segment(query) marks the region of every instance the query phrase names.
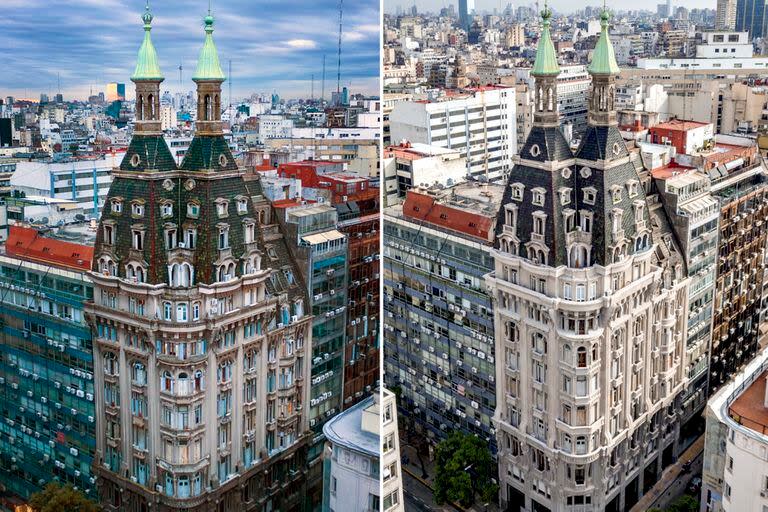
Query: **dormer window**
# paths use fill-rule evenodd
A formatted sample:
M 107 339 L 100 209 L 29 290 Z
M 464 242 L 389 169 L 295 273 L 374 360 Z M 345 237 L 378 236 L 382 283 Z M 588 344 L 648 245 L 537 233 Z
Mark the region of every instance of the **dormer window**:
M 255 241 L 255 224 L 251 222 L 244 225 L 244 235 L 245 243 L 251 243 Z
M 187 204 L 187 216 L 193 218 L 198 218 L 200 213 L 200 206 L 197 202 L 191 202 Z
M 237 211 L 240 215 L 241 214 L 247 213 L 248 208 L 247 205 L 247 200 L 243 198 L 241 198 L 237 200 Z
M 135 202 L 133 203 L 132 204 L 132 216 L 137 217 L 143 217 L 144 213 L 144 205 L 140 203 L 136 202 Z
M 540 187 L 532 189 L 532 203 L 537 206 L 544 206 L 546 190 Z
M 559 192 L 561 205 L 567 205 L 571 203 L 571 195 L 572 189 L 564 187 L 559 189 Z
M 563 209 L 563 215 L 564 229 L 566 233 L 572 232 L 575 228 L 575 211 L 572 209 Z
M 635 222 L 638 223 L 644 220 L 644 205 L 643 201 L 637 200 L 633 204 L 635 216 Z
M 543 212 L 537 211 L 532 214 L 533 218 L 533 233 L 537 235 L 543 236 L 545 233 L 546 217 L 548 216 Z
M 621 209 L 616 208 L 612 210 L 612 232 L 615 233 L 619 232 L 622 228 L 623 212 Z
M 585 204 L 594 205 L 596 200 L 596 189 L 593 187 L 587 187 L 583 189 L 583 200 Z
M 638 182 L 635 180 L 631 180 L 627 182 L 627 184 L 628 194 L 630 198 L 634 197 L 638 195 Z
M 132 230 L 132 248 L 139 251 L 143 250 L 144 232 L 140 230 Z
M 161 209 L 161 215 L 164 217 L 171 217 L 173 214 L 173 204 L 170 202 L 166 202 L 162 204 Z
M 521 183 L 516 183 L 511 185 L 512 193 L 512 199 L 518 201 L 522 201 L 524 192 L 524 185 Z
M 114 213 L 118 213 L 118 214 L 122 212 L 122 201 L 118 200 L 112 200 L 111 203 L 111 211 Z
M 111 225 L 103 225 L 103 243 L 106 245 L 114 245 L 115 241 L 115 226 Z
M 616 185 L 611 188 L 612 203 L 616 204 L 620 202 L 621 202 L 622 196 L 622 189 L 621 187 Z
M 216 207 L 217 215 L 220 217 L 226 217 L 228 214 L 228 201 L 227 201 L 223 199 L 217 199 L 216 202 Z
M 579 215 L 580 219 L 580 230 L 586 233 L 591 233 L 593 220 L 593 213 L 585 210 L 581 210 Z
M 224 226 L 219 228 L 218 248 L 221 250 L 229 248 L 228 232 L 229 230 L 228 226 Z

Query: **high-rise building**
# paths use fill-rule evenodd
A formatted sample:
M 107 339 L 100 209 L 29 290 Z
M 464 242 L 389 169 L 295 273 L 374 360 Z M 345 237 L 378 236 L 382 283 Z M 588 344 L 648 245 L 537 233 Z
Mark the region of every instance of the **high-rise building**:
M 381 388 L 382 429 L 380 435 L 381 449 L 382 500 L 384 504 L 383 510 L 398 512 L 404 512 L 402 474 L 400 461 L 399 436 L 396 396 L 386 388 Z
M 735 30 L 740 32 L 745 31 L 749 32 L 751 39 L 761 38 L 768 34 L 768 13 L 766 10 L 766 4 L 765 0 L 736 0 Z
M 466 31 L 468 31 L 471 23 L 469 4 L 473 0 L 458 0 L 459 26 Z
M 87 309 L 94 334 L 94 374 L 97 427 L 94 467 L 98 475 L 100 500 L 106 511 L 207 510 L 214 502 L 219 510 L 300 510 L 304 508 L 307 441 L 311 438 L 308 426 L 311 331 L 304 286 L 258 180 L 245 181 L 223 136 L 221 120 L 221 85 L 225 79 L 213 39 L 214 20 L 210 13 L 205 19 L 205 38 L 194 75 L 198 99 L 195 137 L 178 168 L 161 134 L 160 87 L 163 78 L 150 34 L 152 17 L 148 8 L 143 16 L 145 35 L 134 74 L 137 113 L 134 136 L 113 181 L 97 233 L 92 273 L 94 300 Z
M 601 31 L 588 71 L 592 78 L 587 127 L 577 152 L 573 154 L 560 130 L 557 109 L 557 77 L 560 72 L 549 30 L 551 11 L 545 10 L 534 67 L 536 108 L 533 127 L 510 174 L 496 224 L 495 269 L 486 279 L 494 299 L 497 406 L 495 416 L 502 506 L 510 510 L 565 510 L 577 505 L 593 511 L 627 511 L 660 477 L 664 468 L 677 458 L 680 401 L 687 381 L 683 361 L 686 343 L 685 314 L 680 311 L 687 304 L 689 279 L 684 273 L 684 260 L 664 211 L 656 198 L 649 198 L 650 178 L 636 152 L 630 152 L 618 132 L 614 103 L 616 78 L 620 73 L 608 35 L 608 12 L 601 13 Z
M 701 510 L 710 511 L 735 512 L 762 509 L 768 494 L 768 466 L 764 455 L 768 450 L 768 350 L 764 350 L 752 360 L 715 394 L 710 399 L 707 405 L 701 493 Z
M 466 173 L 477 179 L 485 179 L 492 181 L 502 180 L 511 166 L 511 157 L 517 152 L 515 88 L 500 86 L 486 86 L 424 102 L 405 101 L 396 103 L 389 116 L 391 140 L 398 142 L 404 140 L 458 150 L 466 157 Z
M 93 299 L 93 288 L 86 274 L 92 259 L 93 247 L 47 236 L 31 228 L 12 226 L 0 260 L 0 345 L 4 348 L 0 352 L 0 420 L 3 426 L 0 438 L 0 479 L 4 491 L 25 500 L 54 479 L 76 486 L 92 498 L 96 498 L 96 482 L 92 468 L 96 450 L 96 427 L 94 367 L 91 332 L 84 316 L 84 304 Z M 0 509 L 5 504 L 0 497 Z
M 712 194 L 719 201 L 720 211 L 718 272 L 715 290 L 711 356 L 710 388 L 716 389 L 731 380 L 736 372 L 757 354 L 763 292 L 762 285 L 765 273 L 764 256 L 768 234 L 763 226 L 768 219 L 768 179 L 765 168 L 751 139 L 745 139 L 749 147 L 729 146 L 719 146 L 721 162 L 711 162 L 708 170 L 712 176 Z
M 121 83 L 116 83 L 108 83 L 106 89 L 106 99 L 108 102 L 119 101 L 125 101 L 125 84 Z
M 736 8 L 737 0 L 717 0 L 716 13 L 715 29 L 720 30 L 731 31 L 735 30 L 736 24 Z
M 326 484 L 324 490 L 323 511 L 342 511 L 393 510 L 394 503 L 380 508 L 380 424 L 382 416 L 381 396 L 377 393 L 332 418 L 323 427 L 329 453 L 326 471 Z M 395 409 L 390 405 L 390 420 Z
M 434 444 L 454 429 L 481 436 L 495 452 L 492 419 L 496 404 L 496 382 L 493 313 L 493 305 L 484 283 L 484 275 L 493 270 L 492 249 L 496 219 L 504 188 L 501 184 L 482 185 L 475 182 L 442 189 L 408 191 L 405 203 L 385 209 L 384 308 L 387 320 L 384 333 L 386 385 L 400 390 L 400 408 L 414 423 L 415 435 Z

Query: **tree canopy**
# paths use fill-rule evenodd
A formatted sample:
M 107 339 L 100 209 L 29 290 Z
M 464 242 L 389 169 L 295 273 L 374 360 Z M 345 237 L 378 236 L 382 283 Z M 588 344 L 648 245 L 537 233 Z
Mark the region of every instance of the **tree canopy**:
M 493 475 L 493 460 L 487 443 L 478 437 L 460 432 L 452 432 L 448 437 L 439 443 L 436 448 L 436 464 L 437 472 L 434 482 L 434 497 L 438 505 L 448 501 L 458 503 L 466 507 L 471 506 L 475 501 L 476 494 L 485 502 L 490 501 L 495 497 L 498 491 L 498 486 L 492 481 Z
M 99 512 L 100 509 L 97 504 L 87 498 L 85 494 L 70 485 L 63 486 L 56 482 L 51 482 L 42 490 L 32 495 L 30 499 L 30 506 L 37 512 Z

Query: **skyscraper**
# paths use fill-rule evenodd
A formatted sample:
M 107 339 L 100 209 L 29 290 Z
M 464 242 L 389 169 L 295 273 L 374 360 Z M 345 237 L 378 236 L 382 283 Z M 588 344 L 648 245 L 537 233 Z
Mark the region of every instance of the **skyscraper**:
M 145 34 L 132 80 L 136 85 L 136 131 L 113 181 L 98 231 L 91 274 L 95 298 L 87 310 L 93 329 L 97 427 L 96 460 L 100 499 L 105 510 L 139 512 L 150 510 L 208 511 L 214 502 L 217 510 L 298 510 L 302 508 L 308 426 L 308 383 L 311 340 L 310 317 L 306 315 L 306 293 L 279 229 L 263 229 L 274 221 L 258 180 L 245 181 L 223 137 L 221 118 L 221 86 L 225 79 L 213 39 L 214 20 L 210 13 L 205 18 L 205 39 L 193 78 L 197 85 L 197 131 L 179 168 L 161 135 L 160 86 L 163 78 L 150 34 L 152 18 L 148 7 L 143 17 Z
M 768 21 L 766 17 L 766 9 L 765 0 L 736 0 L 736 8 L 735 23 L 736 31 L 748 31 L 751 39 L 763 37 L 766 33 L 766 25 Z
M 736 0 L 718 0 L 717 4 L 715 26 L 716 30 L 724 30 L 731 31 L 735 30 L 736 22 Z
M 466 31 L 468 31 L 470 27 L 471 23 L 471 17 L 474 11 L 474 0 L 459 0 L 459 26 Z
M 107 83 L 107 101 L 111 102 L 116 101 L 125 101 L 125 84 L 121 83 Z
M 575 505 L 594 512 L 628 510 L 676 457 L 680 403 L 686 380 L 683 359 L 686 333 L 683 307 L 687 302 L 689 280 L 683 273 L 683 260 L 663 209 L 646 192 L 649 178 L 637 156 L 629 152 L 618 130 L 614 103 L 616 78 L 620 73 L 608 35 L 608 12 L 601 13 L 602 30 L 588 69 L 592 79 L 587 128 L 578 151 L 573 154 L 559 128 L 556 79 L 560 72 L 549 30 L 551 12 L 545 8 L 534 68 L 536 106 L 533 126 L 509 177 L 496 225 L 495 271 L 486 277 L 494 302 L 496 354 L 501 363 L 496 366 L 497 402 L 495 417 L 502 505 L 508 510 L 566 510 Z

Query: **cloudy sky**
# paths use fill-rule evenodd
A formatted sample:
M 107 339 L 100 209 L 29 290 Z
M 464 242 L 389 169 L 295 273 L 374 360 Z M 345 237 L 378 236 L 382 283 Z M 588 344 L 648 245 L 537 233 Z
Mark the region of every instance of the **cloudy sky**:
M 2 0 L 3 29 L 0 33 L 0 47 L 4 50 L 0 77 L 0 97 L 38 98 L 41 92 L 56 94 L 59 74 L 64 98 L 86 98 L 92 86 L 94 92 L 103 91 L 107 82 L 125 82 L 131 98 L 133 89 L 129 80 L 143 36 L 141 17 L 145 0 Z M 230 58 L 232 62 L 232 91 L 235 98 L 277 90 L 282 97 L 310 97 L 311 75 L 315 76 L 315 96 L 320 96 L 323 59 L 326 55 L 326 98 L 336 87 L 338 25 L 338 0 L 213 0 L 213 13 L 216 19 L 214 37 L 225 74 Z M 175 92 L 180 90 L 178 66 L 183 65 L 183 90 L 193 90 L 191 78 L 204 37 L 203 18 L 207 12 L 208 0 L 152 0 L 151 6 L 154 17 L 152 35 L 166 80 L 161 88 Z M 347 85 L 354 92 L 378 94 L 379 54 L 379 0 L 349 0 L 344 3 L 344 36 L 342 46 L 342 85 Z
M 419 9 L 437 11 L 441 8 L 453 3 L 458 11 L 458 0 L 384 0 L 384 13 L 394 13 L 397 6 L 410 7 L 415 3 Z M 561 12 L 567 13 L 591 5 L 598 6 L 602 5 L 602 1 L 576 0 L 550 0 L 549 4 Z M 612 0 L 607 3 L 611 9 L 624 10 L 643 8 L 655 11 L 657 3 L 666 3 L 666 0 L 653 0 L 649 2 L 639 3 L 635 0 Z M 511 4 L 515 7 L 522 5 L 534 5 L 533 1 L 487 0 L 475 0 L 476 9 L 490 12 L 494 9 L 503 10 L 507 4 Z M 716 0 L 672 0 L 673 7 L 682 6 L 689 8 L 716 8 Z M 539 3 L 543 6 L 543 0 Z

